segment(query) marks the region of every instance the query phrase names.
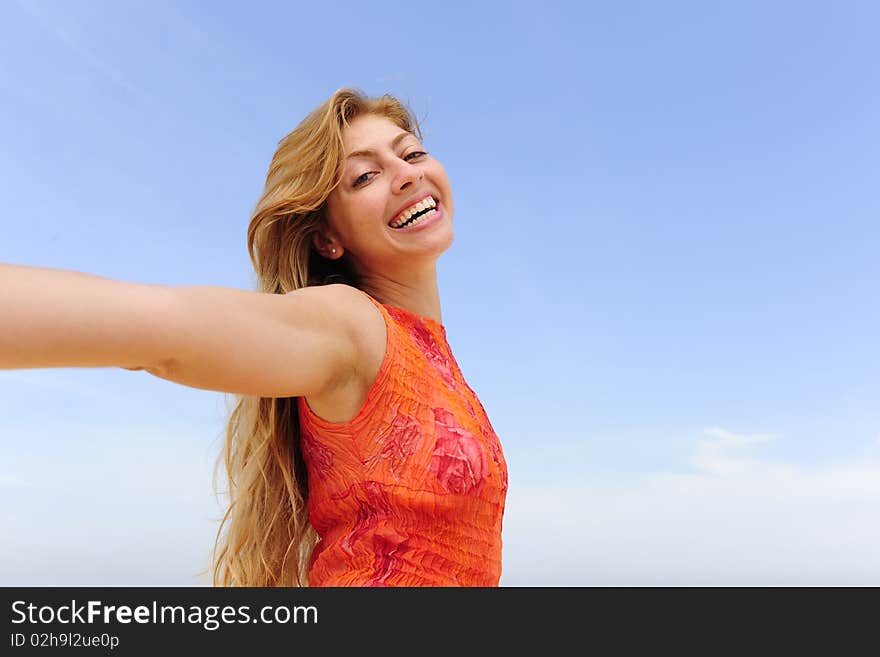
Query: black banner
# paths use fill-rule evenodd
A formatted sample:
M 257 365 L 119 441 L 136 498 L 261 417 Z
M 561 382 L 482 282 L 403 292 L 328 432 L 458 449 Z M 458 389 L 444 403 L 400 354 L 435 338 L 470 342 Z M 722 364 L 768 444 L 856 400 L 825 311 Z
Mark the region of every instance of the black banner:
M 348 589 L 242 588 L 33 588 L 1 588 L 5 631 L 1 653 L 76 651 L 81 654 L 131 655 L 136 654 L 250 654 L 254 649 L 276 648 L 293 655 L 303 648 L 333 655 L 342 649 L 374 653 L 467 655 L 485 651 L 514 650 L 517 655 L 528 645 L 555 652 L 585 654 L 604 645 L 616 652 L 623 649 L 704 647 L 708 655 L 720 648 L 790 647 L 808 638 L 814 648 L 825 633 L 836 653 L 873 627 L 873 603 L 861 604 L 859 597 L 874 598 L 877 591 L 829 589 L 522 588 L 466 589 L 438 588 L 413 589 L 353 588 Z M 845 628 L 835 633 L 835 621 L 845 623 Z

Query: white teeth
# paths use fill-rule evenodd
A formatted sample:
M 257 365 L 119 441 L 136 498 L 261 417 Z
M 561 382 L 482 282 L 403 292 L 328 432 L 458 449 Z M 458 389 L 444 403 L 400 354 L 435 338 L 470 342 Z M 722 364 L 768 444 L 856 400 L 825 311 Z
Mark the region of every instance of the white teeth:
M 399 215 L 395 221 L 391 223 L 391 226 L 395 228 L 406 222 L 412 215 L 424 209 L 437 207 L 433 197 L 427 197 L 426 199 L 411 207 Z
M 412 226 L 419 223 L 425 219 L 431 217 L 437 211 L 433 209 L 418 217 L 406 227 Z

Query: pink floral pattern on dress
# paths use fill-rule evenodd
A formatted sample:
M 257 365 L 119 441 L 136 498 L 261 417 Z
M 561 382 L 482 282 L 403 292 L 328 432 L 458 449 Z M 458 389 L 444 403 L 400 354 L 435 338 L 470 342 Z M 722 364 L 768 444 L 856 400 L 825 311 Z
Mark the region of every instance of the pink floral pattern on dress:
M 485 451 L 477 438 L 472 434 L 457 424 L 451 412 L 441 408 L 434 408 L 436 441 L 429 469 L 447 491 L 456 494 L 467 494 L 480 486 L 488 473 L 488 464 Z
M 366 582 L 364 586 L 386 586 L 388 578 L 392 575 L 400 571 L 402 566 L 400 556 L 405 548 L 407 537 L 391 527 L 387 527 L 375 533 L 373 537 L 374 565 L 374 575 Z
M 353 547 L 362 537 L 377 527 L 380 517 L 390 516 L 392 512 L 392 506 L 384 489 L 380 483 L 372 481 L 365 481 L 357 487 L 363 492 L 365 499 L 359 500 L 357 515 L 353 529 L 342 539 L 340 546 L 349 557 L 354 556 Z
M 483 413 L 482 419 L 478 416 L 470 400 L 466 400 L 468 411 L 471 416 L 479 425 L 482 436 L 493 460 L 501 474 L 501 481 L 504 492 L 508 491 L 508 475 L 506 463 L 501 448 L 500 442 L 483 408 L 481 403 L 477 400 Z
M 492 458 L 501 473 L 501 481 L 504 493 L 508 490 L 508 475 L 506 463 L 503 457 L 499 440 L 493 429 L 489 427 L 488 432 L 484 425 L 481 425 L 480 428 L 483 436 Z
M 417 419 L 402 413 L 396 413 L 388 434 L 382 438 L 382 446 L 379 452 L 365 461 L 365 465 L 372 469 L 380 461 L 385 460 L 389 462 L 390 469 L 396 480 L 401 476 L 398 470 L 418 449 L 421 443 L 422 433 L 421 426 Z
M 362 586 L 387 586 L 387 579 L 402 570 L 403 563 L 401 557 L 409 537 L 398 530 L 390 520 L 394 513 L 393 505 L 382 483 L 374 481 L 362 481 L 332 495 L 331 499 L 338 500 L 354 497 L 357 510 L 354 525 L 341 539 L 338 547 L 349 557 L 355 557 L 355 547 L 359 542 L 370 541 L 370 551 L 373 555 L 373 575 Z M 324 544 L 320 541 L 316 550 Z
M 456 382 L 452 370 L 451 364 L 444 351 L 436 342 L 431 332 L 420 322 L 417 322 L 412 326 L 411 331 L 422 351 L 431 365 L 435 368 L 450 388 L 456 389 Z
M 412 316 L 407 316 L 401 311 L 393 307 L 388 307 L 389 314 L 404 324 L 429 363 L 433 366 L 450 388 L 456 389 L 456 384 L 451 363 L 444 350 L 438 343 L 431 331 L 426 327 L 422 321 Z
M 303 429 L 301 432 L 301 450 L 309 472 L 315 474 L 321 479 L 327 479 L 330 471 L 333 466 L 333 452 L 327 447 L 315 440 L 311 433 Z

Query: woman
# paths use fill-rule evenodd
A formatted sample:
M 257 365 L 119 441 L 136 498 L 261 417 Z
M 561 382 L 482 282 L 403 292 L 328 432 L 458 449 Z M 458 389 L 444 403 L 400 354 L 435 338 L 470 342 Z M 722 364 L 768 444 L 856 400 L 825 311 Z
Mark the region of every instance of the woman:
M 280 142 L 248 229 L 248 248 L 259 279 L 259 293 L 207 286 L 173 287 L 125 283 L 74 272 L 0 265 L 0 368 L 116 366 L 141 371 L 184 385 L 235 394 L 238 401 L 228 423 L 225 459 L 231 504 L 220 526 L 214 552 L 214 585 L 231 586 L 497 586 L 501 571 L 501 530 L 508 474 L 501 447 L 479 400 L 466 383 L 445 339 L 435 263 L 452 242 L 453 197 L 444 167 L 422 149 L 420 127 L 407 108 L 390 95 L 372 99 L 357 90 L 340 89 Z

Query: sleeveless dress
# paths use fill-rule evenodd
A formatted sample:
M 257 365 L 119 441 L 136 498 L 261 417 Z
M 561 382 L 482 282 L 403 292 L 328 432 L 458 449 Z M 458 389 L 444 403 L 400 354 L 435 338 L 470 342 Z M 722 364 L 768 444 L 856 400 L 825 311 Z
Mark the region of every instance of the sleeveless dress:
M 499 440 L 479 400 L 464 379 L 447 342 L 445 328 L 436 321 L 378 301 L 363 292 L 383 314 L 387 332 L 386 351 L 378 374 L 357 416 L 345 423 L 328 422 L 314 413 L 303 396 L 297 399 L 302 451 L 308 474 L 310 522 L 320 537 L 309 565 L 309 586 L 385 586 L 406 587 L 439 586 L 497 587 L 501 575 L 502 521 L 508 484 L 506 463 Z

